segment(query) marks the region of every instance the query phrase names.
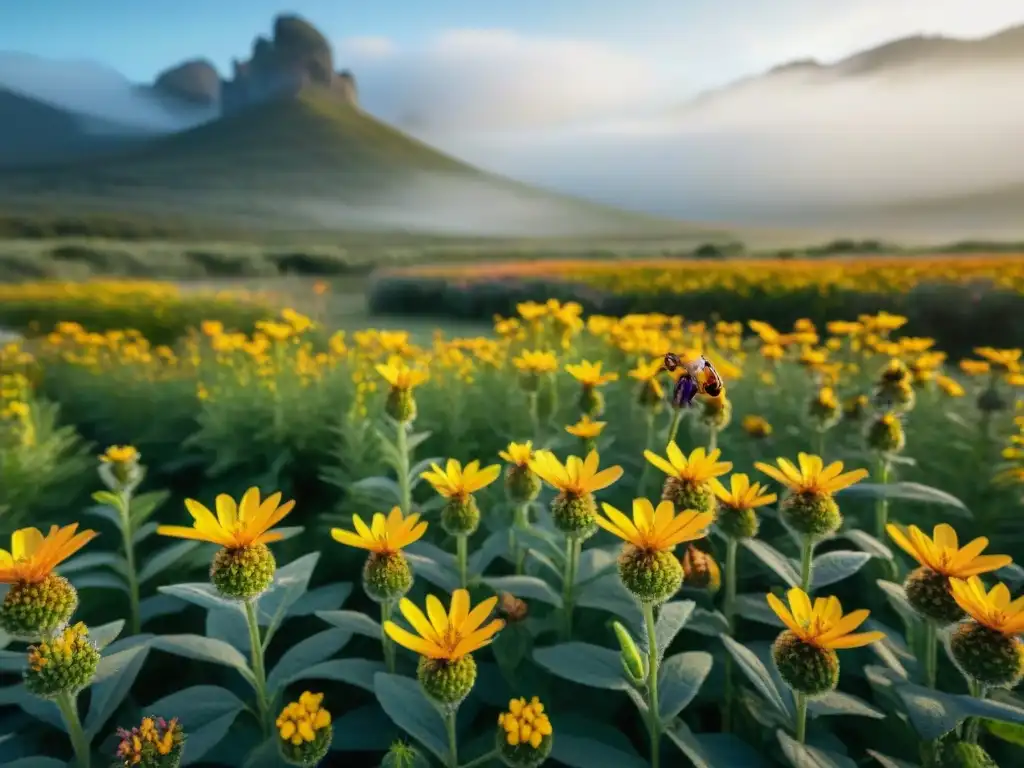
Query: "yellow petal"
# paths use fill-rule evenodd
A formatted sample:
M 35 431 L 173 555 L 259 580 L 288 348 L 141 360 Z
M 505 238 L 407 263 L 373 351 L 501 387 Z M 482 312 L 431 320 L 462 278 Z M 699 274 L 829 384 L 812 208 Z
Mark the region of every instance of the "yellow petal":
M 384 631 L 394 642 L 420 655 L 435 658 L 442 658 L 445 654 L 440 646 L 423 638 L 411 634 L 391 621 L 385 621 L 384 626 Z
M 940 547 L 950 550 L 956 550 L 958 547 L 958 538 L 955 530 L 949 525 L 945 523 L 940 523 L 933 528 L 933 541 Z
M 219 529 L 220 525 L 210 510 L 204 505 L 193 499 L 185 499 L 185 505 L 186 509 L 192 517 L 197 527 L 202 527 L 208 530 Z
M 461 638 L 451 655 L 456 658 L 475 651 L 491 642 L 495 634 L 505 627 L 505 621 L 501 619 L 495 619 L 487 625 Z
M 420 636 L 433 643 L 440 645 L 441 639 L 434 630 L 432 625 L 427 618 L 419 608 L 407 598 L 402 598 L 399 604 L 400 611 Z
M 465 589 L 457 589 L 452 593 L 449 611 L 449 624 L 457 631 L 462 631 L 467 619 L 470 607 L 470 600 L 468 591 Z
M 865 646 L 881 640 L 885 638 L 885 633 L 877 631 L 863 633 L 846 635 L 832 640 L 825 644 L 827 648 L 836 649 L 850 649 Z
M 603 503 L 602 508 L 612 526 L 602 525 L 602 527 L 618 537 L 628 541 L 633 541 L 639 537 L 638 531 L 635 525 L 626 515 L 616 508 L 607 503 Z M 598 523 L 602 523 L 600 516 L 594 516 Z
M 802 634 L 803 630 L 795 620 L 790 611 L 783 602 L 773 594 L 769 593 L 766 597 L 769 605 L 775 613 L 789 629 L 798 634 Z
M 426 610 L 431 624 L 440 639 L 446 636 L 449 628 L 448 617 L 444 608 L 439 599 L 432 594 L 427 596 L 426 601 Z
M 801 589 L 796 586 L 787 591 L 787 596 L 791 611 L 795 620 L 802 626 L 806 627 L 810 620 L 812 610 L 812 606 L 808 595 Z
M 365 539 L 352 532 L 338 528 L 331 528 L 331 534 L 332 538 L 342 544 L 356 548 L 365 549 L 369 550 L 373 548 L 373 544 Z
M 238 519 L 236 502 L 228 494 L 220 494 L 215 498 L 215 503 L 218 521 L 221 527 L 230 533 Z
M 258 519 L 260 508 L 260 493 L 258 487 L 250 487 L 244 494 L 238 507 L 238 519 L 247 523 L 254 522 Z
M 645 450 L 644 455 L 648 462 L 667 475 L 671 477 L 678 476 L 678 472 L 671 464 L 661 457 L 649 450 Z
M 37 552 L 44 541 L 44 537 L 40 530 L 32 527 L 16 530 L 12 535 L 12 539 L 11 555 L 15 561 L 32 557 Z
M 223 546 L 227 546 L 231 544 L 231 540 L 222 535 L 215 535 L 205 531 L 193 527 L 179 526 L 168 526 L 164 525 L 157 528 L 157 534 L 160 535 L 214 543 Z
M 870 614 L 868 610 L 861 609 L 852 612 L 841 618 L 826 632 L 819 636 L 819 640 L 824 643 L 848 634 L 853 632 L 867 619 Z
M 957 569 L 958 575 L 964 576 L 968 576 L 991 572 L 1012 564 L 1012 557 L 1005 555 L 983 555 L 975 558 L 967 564 Z
M 624 471 L 621 466 L 612 466 L 601 471 L 594 475 L 587 483 L 587 488 L 591 493 L 596 492 L 608 487 L 618 481 L 622 476 Z
M 477 630 L 491 613 L 494 609 L 498 600 L 496 595 L 484 601 L 473 609 L 469 613 L 459 629 L 462 634 L 469 634 Z
M 921 564 L 924 564 L 924 560 L 921 554 L 911 540 L 895 525 L 891 523 L 886 526 L 886 530 L 890 538 L 903 550 Z

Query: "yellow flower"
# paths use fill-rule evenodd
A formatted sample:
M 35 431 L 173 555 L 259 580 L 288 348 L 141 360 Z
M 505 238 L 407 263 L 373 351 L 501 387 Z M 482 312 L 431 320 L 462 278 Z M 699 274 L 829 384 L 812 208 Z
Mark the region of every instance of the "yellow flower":
M 289 703 L 285 706 L 275 722 L 281 739 L 296 746 L 315 741 L 318 732 L 328 728 L 331 724 L 330 712 L 322 707 L 323 694 L 314 694 L 306 690 L 301 695 L 298 701 Z
M 400 507 L 395 506 L 387 517 L 381 513 L 374 513 L 369 528 L 357 514 L 352 516 L 355 533 L 339 528 L 331 528 L 331 536 L 341 544 L 382 554 L 389 554 L 398 552 L 421 538 L 426 532 L 428 525 L 426 521 L 420 522 L 418 513 L 403 517 Z
M 480 462 L 476 460 L 470 462 L 463 468 L 460 462 L 454 459 L 448 459 L 445 469 L 441 469 L 435 462 L 431 464 L 431 470 L 421 473 L 421 477 L 426 480 L 433 486 L 437 493 L 446 498 L 465 498 L 494 482 L 498 477 L 501 471 L 500 465 L 496 464 L 480 469 Z
M 948 396 L 953 397 L 964 397 L 965 391 L 962 385 L 954 379 L 944 375 L 939 374 L 934 377 L 935 384 Z
M 524 443 L 519 443 L 511 442 L 506 449 L 499 452 L 499 457 L 509 464 L 520 466 L 528 466 L 534 454 L 531 440 Z
M 409 391 L 425 383 L 429 377 L 428 372 L 420 368 L 412 368 L 402 359 L 398 357 L 392 357 L 387 364 L 377 364 L 374 369 L 385 379 L 392 388 L 398 390 Z
M 78 523 L 62 527 L 53 524 L 45 537 L 38 528 L 30 527 L 17 530 L 11 535 L 11 551 L 0 549 L 0 583 L 12 584 L 19 583 L 36 583 L 44 581 L 61 562 L 65 561 L 98 535 L 96 531 L 86 530 L 77 533 Z
M 598 421 L 593 421 L 589 415 L 584 414 L 578 422 L 574 425 L 570 425 L 565 427 L 566 432 L 582 439 L 593 439 L 599 436 L 606 425 L 606 422 Z
M 703 447 L 694 449 L 687 458 L 683 453 L 674 441 L 669 443 L 666 450 L 667 460 L 649 450 L 643 451 L 647 461 L 667 475 L 696 485 L 700 485 L 729 472 L 732 468 L 732 462 L 718 462 L 721 451 L 717 449 L 708 454 Z
M 558 364 L 557 359 L 553 352 L 541 350 L 523 350 L 517 358 L 513 358 L 512 362 L 516 369 L 523 373 L 541 374 L 546 373 L 551 373 L 557 370 Z
M 663 369 L 663 358 L 656 358 L 647 362 L 641 361 L 637 363 L 636 367 L 630 370 L 627 375 L 634 379 L 643 382 L 657 382 L 657 378 Z
M 136 462 L 140 459 L 140 455 L 138 451 L 134 446 L 128 445 L 124 446 L 114 445 L 107 448 L 104 454 L 100 456 L 100 460 L 105 463 L 118 464 L 126 464 Z
M 974 349 L 974 352 L 988 362 L 997 369 L 1004 372 L 1016 372 L 1019 368 L 1019 363 L 1022 353 L 1021 349 L 997 349 L 990 347 L 980 347 Z
M 809 596 L 800 588 L 794 587 L 787 592 L 789 608 L 773 594 L 766 595 L 769 605 L 782 622 L 803 642 L 824 649 L 832 650 L 857 648 L 879 641 L 885 637 L 884 633 L 876 631 L 853 633 L 871 615 L 868 610 L 856 610 L 844 616 L 840 602 L 836 597 L 816 598 L 812 606 Z
M 742 428 L 749 436 L 757 439 L 761 439 L 767 437 L 772 434 L 772 426 L 767 420 L 760 416 L 754 415 L 749 415 L 744 417 L 741 423 Z
M 947 577 L 963 578 L 996 570 L 1010 564 L 1013 558 L 1005 555 L 980 555 L 990 541 L 984 537 L 979 537 L 962 547 L 958 547 L 958 538 L 954 528 L 944 523 L 935 526 L 931 539 L 916 526 L 910 525 L 906 534 L 894 524 L 889 524 L 886 529 L 889 535 L 901 549 L 913 557 L 919 564 Z
M 185 505 L 194 520 L 193 527 L 161 525 L 156 532 L 161 535 L 210 542 L 228 549 L 238 549 L 255 544 L 265 544 L 277 541 L 283 538 L 282 534 L 269 531 L 293 510 L 295 503 L 292 499 L 280 505 L 281 493 L 274 493 L 261 502 L 259 489 L 251 486 L 238 504 L 229 495 L 221 494 L 216 497 L 216 517 L 204 505 L 192 499 L 186 499 Z
M 990 366 L 988 362 L 969 359 L 964 359 L 959 362 L 959 367 L 965 374 L 973 376 L 981 375 L 989 372 Z
M 632 521 L 620 511 L 607 503 L 602 504 L 606 516 L 596 515 L 595 520 L 600 527 L 643 551 L 672 551 L 678 544 L 699 539 L 706 536 L 708 526 L 714 521 L 715 514 L 690 510 L 681 511 L 677 515 L 671 501 L 661 501 L 656 509 L 647 498 L 638 498 L 633 501 Z
M 507 711 L 499 714 L 498 723 L 505 735 L 505 740 L 508 746 L 528 745 L 535 750 L 540 748 L 545 737 L 551 736 L 553 731 L 549 718 L 544 712 L 544 707 L 535 695 L 528 704 L 524 698 L 510 700 Z
M 430 594 L 426 599 L 426 615 L 406 597 L 400 601 L 399 608 L 402 614 L 410 623 L 417 634 L 413 634 L 389 620 L 384 623 L 384 631 L 394 642 L 424 657 L 454 661 L 489 644 L 493 638 L 506 624 L 502 619 L 495 619 L 483 625 L 497 603 L 497 597 L 490 597 L 471 610 L 469 592 L 463 588 L 453 591 L 448 613 L 438 598 Z
M 755 462 L 755 468 L 787 487 L 795 494 L 824 495 L 831 495 L 862 480 L 870 473 L 865 469 L 858 469 L 842 474 L 843 462 L 837 460 L 824 468 L 821 457 L 800 452 L 798 456 L 799 470 L 786 458 L 777 458 L 778 468 L 761 462 Z
M 612 372 L 602 373 L 602 362 L 599 361 L 595 363 L 585 360 L 578 364 L 567 364 L 564 369 L 585 387 L 598 387 L 610 382 L 616 381 L 619 377 L 617 373 Z
M 1002 583 L 996 584 L 990 591 L 986 592 L 985 585 L 978 576 L 972 576 L 965 580 L 954 578 L 950 580 L 953 596 L 958 605 L 978 623 L 1004 635 L 1010 636 L 1024 633 L 1024 596 L 1012 601 L 1009 589 Z
M 597 451 L 591 451 L 585 459 L 581 459 L 577 456 L 569 456 L 564 465 L 549 451 L 543 450 L 536 452 L 530 466 L 534 473 L 550 486 L 570 496 L 581 497 L 609 487 L 623 475 L 622 466 L 612 466 L 599 471 L 599 455 Z
M 729 490 L 715 477 L 709 481 L 712 489 L 717 498 L 725 505 L 735 510 L 752 509 L 774 503 L 778 497 L 774 494 L 765 493 L 766 488 L 757 483 L 751 484 L 748 475 L 741 473 L 731 475 Z

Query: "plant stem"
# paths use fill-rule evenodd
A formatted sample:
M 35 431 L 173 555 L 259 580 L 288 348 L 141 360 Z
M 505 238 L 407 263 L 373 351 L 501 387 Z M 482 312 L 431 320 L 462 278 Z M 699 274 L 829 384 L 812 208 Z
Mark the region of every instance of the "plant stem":
M 646 450 L 651 449 L 654 435 L 654 412 L 650 409 L 645 409 L 646 433 L 644 445 Z M 644 497 L 644 491 L 646 486 L 650 468 L 650 462 L 644 460 L 643 468 L 641 473 L 636 492 L 636 497 Z
M 398 483 L 400 492 L 400 506 L 403 516 L 409 516 L 411 504 L 411 492 L 409 484 L 409 471 L 410 459 L 408 445 L 408 424 L 403 422 L 396 425 L 396 442 L 395 446 L 399 457 Z
M 394 605 L 392 600 L 385 600 L 381 605 L 382 644 L 384 657 L 387 670 L 390 674 L 395 674 L 395 647 L 390 638 L 383 629 L 385 623 L 391 619 Z
M 78 714 L 76 697 L 68 693 L 60 693 L 55 700 L 65 722 L 79 768 L 90 768 L 91 759 L 89 742 L 83 728 Z
M 803 591 L 809 593 L 812 571 L 812 565 L 815 543 L 812 537 L 805 535 L 803 543 L 801 561 L 801 587 Z
M 670 424 L 666 445 L 667 445 L 675 441 L 682 415 L 682 409 L 678 408 L 672 408 L 672 417 Z
M 717 449 L 717 441 L 718 429 L 712 428 L 709 432 L 708 449 L 707 448 L 709 454 Z
M 823 429 L 818 429 L 818 454 L 824 461 L 825 445 L 825 441 L 826 431 Z
M 725 594 L 723 604 L 723 610 L 731 637 L 735 632 L 734 619 L 737 588 L 737 566 L 738 540 L 730 536 L 726 540 L 725 577 Z M 732 725 L 732 703 L 734 683 L 733 676 L 734 671 L 731 654 L 726 654 L 724 702 L 722 715 L 723 731 L 730 732 Z
M 531 433 L 535 441 L 536 439 L 538 446 L 541 438 L 538 404 L 538 392 L 535 391 L 527 393 L 528 408 L 531 427 Z
M 923 661 L 925 681 L 926 686 L 930 688 L 936 688 L 937 664 L 937 639 L 936 626 L 930 621 L 926 619 L 925 623 Z
M 659 663 L 655 620 L 654 615 L 654 607 L 651 603 L 643 602 L 642 607 L 644 615 L 647 633 L 648 655 L 648 675 L 647 682 L 648 704 L 648 725 L 651 743 L 651 768 L 658 768 L 660 761 L 660 748 L 661 726 L 658 690 L 658 669 Z
M 515 507 L 512 532 L 514 548 L 510 551 L 514 551 L 515 565 L 515 575 L 521 575 L 524 573 L 527 548 L 521 545 L 517 533 L 528 530 L 529 524 L 529 504 L 520 504 Z
M 798 692 L 794 692 L 796 708 L 795 723 L 795 733 L 797 741 L 801 744 L 805 744 L 808 699 L 805 694 Z
M 125 489 L 120 492 L 120 504 L 119 511 L 123 544 L 125 550 L 126 570 L 126 578 L 128 583 L 130 607 L 130 628 L 131 634 L 138 634 L 141 629 L 140 600 L 140 590 L 135 561 L 135 548 L 133 538 L 134 532 L 130 514 L 131 492 Z
M 876 499 L 875 516 L 875 536 L 880 541 L 884 541 L 888 516 L 888 498 L 884 493 Z M 878 484 L 883 485 L 888 484 L 891 466 L 887 458 L 880 456 L 878 462 Z
M 967 722 L 965 726 L 964 737 L 964 741 L 970 744 L 976 744 L 978 740 L 980 723 L 980 718 L 972 717 Z M 985 686 L 970 678 L 968 684 L 971 695 L 980 700 L 986 699 L 987 691 Z
M 448 739 L 449 753 L 448 766 L 451 768 L 457 768 L 458 764 L 458 750 L 456 730 L 456 718 L 457 710 L 452 710 L 445 713 L 444 717 Z
M 456 534 L 456 541 L 457 563 L 460 587 L 464 589 L 467 588 L 468 576 L 468 537 L 465 533 Z
M 490 761 L 498 759 L 499 755 L 499 751 L 495 749 L 461 766 L 461 768 L 475 768 L 478 766 L 486 765 Z
M 247 600 L 245 604 L 245 610 L 250 639 L 251 653 L 251 663 L 255 682 L 261 730 L 266 737 L 268 730 L 268 707 L 266 677 L 263 649 L 259 627 L 255 600 Z
M 580 539 L 573 537 L 566 537 L 565 565 L 563 576 L 563 609 L 564 613 L 563 640 L 567 641 L 571 639 L 573 620 L 573 606 L 574 590 L 578 565 L 578 558 L 582 543 Z

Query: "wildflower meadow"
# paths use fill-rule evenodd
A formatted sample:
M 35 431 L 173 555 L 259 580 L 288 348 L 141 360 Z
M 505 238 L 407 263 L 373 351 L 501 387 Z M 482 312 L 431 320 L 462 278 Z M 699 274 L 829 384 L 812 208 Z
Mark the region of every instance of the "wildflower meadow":
M 1020 765 L 1024 759 L 1024 595 L 1024 380 L 1020 351 L 976 344 L 969 356 L 952 359 L 933 337 L 906 332 L 908 318 L 884 310 L 775 327 L 759 316 L 715 324 L 668 314 L 588 315 L 577 302 L 523 302 L 478 338 L 388 330 L 336 331 L 302 313 L 170 299 L 173 309 L 161 334 L 130 325 L 145 312 L 119 307 L 122 327 L 83 302 L 83 315 L 47 316 L 32 329 L 28 299 L 18 311 L 30 333 L 0 352 L 0 583 L 0 762 L 8 768 L 118 766 L 279 766 L 695 768 L 940 768 Z M 675 394 L 688 386 L 696 393 L 689 407 Z

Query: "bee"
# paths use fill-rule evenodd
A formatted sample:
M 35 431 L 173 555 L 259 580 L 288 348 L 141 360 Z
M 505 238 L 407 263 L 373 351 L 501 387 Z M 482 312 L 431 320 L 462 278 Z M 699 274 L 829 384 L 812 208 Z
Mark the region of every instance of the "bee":
M 667 352 L 664 357 L 662 369 L 672 372 L 678 369 L 683 369 L 673 389 L 672 402 L 677 407 L 690 407 L 696 394 L 703 394 L 713 398 L 719 397 L 725 390 L 722 378 L 709 360 L 702 355 L 695 359 L 683 361 L 678 354 Z

